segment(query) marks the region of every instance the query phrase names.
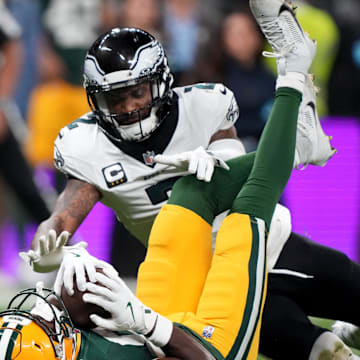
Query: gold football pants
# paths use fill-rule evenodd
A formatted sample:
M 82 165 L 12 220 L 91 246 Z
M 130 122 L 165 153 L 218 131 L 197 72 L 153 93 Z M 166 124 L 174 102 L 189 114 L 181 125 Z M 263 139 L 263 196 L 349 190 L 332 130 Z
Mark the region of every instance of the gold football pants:
M 222 355 L 228 359 L 256 359 L 258 351 L 261 315 L 264 302 L 266 285 L 265 236 L 265 226 L 263 221 L 243 214 L 232 213 L 225 219 L 217 235 L 216 244 L 213 256 L 211 254 L 211 226 L 198 215 L 191 211 L 176 205 L 165 205 L 156 220 L 149 241 L 149 248 L 145 261 L 139 269 L 138 286 L 138 295 L 145 304 L 176 322 L 181 323 L 196 332 L 219 350 Z

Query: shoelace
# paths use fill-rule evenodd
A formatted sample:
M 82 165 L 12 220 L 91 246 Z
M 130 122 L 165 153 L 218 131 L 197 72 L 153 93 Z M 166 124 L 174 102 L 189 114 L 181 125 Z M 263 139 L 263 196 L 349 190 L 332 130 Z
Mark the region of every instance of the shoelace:
M 275 52 L 263 51 L 262 54 L 265 57 L 271 58 L 275 58 L 277 62 L 278 67 L 278 71 L 279 75 L 285 75 L 286 73 L 286 56 L 289 52 L 292 49 L 283 49 L 283 51 L 278 53 L 279 52 Z
M 275 51 L 280 53 L 280 50 L 289 49 L 293 48 L 295 44 L 294 40 L 290 42 L 287 38 L 278 19 L 271 20 L 261 20 L 261 28 L 265 36 L 269 42 L 271 46 L 275 49 Z
M 285 75 L 286 63 L 285 57 L 289 54 L 296 45 L 294 41 L 289 42 L 284 33 L 278 20 L 279 19 L 269 20 L 263 20 L 261 24 L 262 31 L 272 47 L 275 51 L 274 52 L 264 51 L 262 53 L 263 57 L 274 58 L 277 60 L 278 66 L 278 70 L 281 75 Z

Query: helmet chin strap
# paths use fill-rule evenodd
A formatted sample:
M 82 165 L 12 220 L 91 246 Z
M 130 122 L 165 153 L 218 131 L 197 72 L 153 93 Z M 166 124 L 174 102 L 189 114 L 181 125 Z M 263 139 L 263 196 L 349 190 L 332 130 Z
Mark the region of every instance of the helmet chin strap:
M 148 138 L 160 124 L 160 121 L 157 115 L 158 107 L 156 106 L 151 109 L 150 115 L 146 118 L 129 125 L 120 125 L 116 127 L 116 128 L 120 135 L 123 140 L 128 141 L 142 141 Z

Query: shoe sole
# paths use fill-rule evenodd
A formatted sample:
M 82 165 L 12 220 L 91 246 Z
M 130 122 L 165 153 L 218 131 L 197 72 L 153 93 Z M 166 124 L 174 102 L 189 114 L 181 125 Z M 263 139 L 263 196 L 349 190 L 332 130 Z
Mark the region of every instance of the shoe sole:
M 328 146 L 330 151 L 327 157 L 323 159 L 321 159 L 314 161 L 310 161 L 309 163 L 313 165 L 320 166 L 322 167 L 326 165 L 329 160 L 334 156 L 337 151 L 336 149 L 332 147 L 330 141 L 333 137 L 331 136 L 326 135 L 321 126 L 320 121 L 316 115 L 316 108 L 314 102 L 310 102 L 306 105 L 308 106 L 312 109 L 313 115 L 314 115 L 316 124 L 315 125 L 317 134 L 321 133 L 321 141 L 324 143 L 323 146 L 326 147 Z

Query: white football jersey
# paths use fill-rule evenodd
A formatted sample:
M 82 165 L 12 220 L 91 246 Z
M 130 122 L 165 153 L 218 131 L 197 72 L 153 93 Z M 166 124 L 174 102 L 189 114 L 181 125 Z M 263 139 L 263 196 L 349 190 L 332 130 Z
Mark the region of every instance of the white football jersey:
M 101 202 L 114 210 L 118 218 L 132 235 L 146 244 L 152 224 L 161 207 L 167 200 L 172 187 L 177 178 L 188 173 L 172 167 L 160 164 L 154 164 L 153 159 L 154 155 L 161 153 L 165 155 L 170 155 L 193 150 L 200 146 L 207 148 L 211 138 L 217 131 L 230 128 L 238 118 L 239 110 L 232 92 L 222 84 L 198 84 L 174 89 L 175 99 L 171 113 L 150 138 L 138 143 L 123 143 L 116 145 L 107 137 L 98 125 L 94 115 L 90 113 L 73 122 L 61 130 L 55 142 L 54 157 L 55 166 L 67 175 L 87 182 L 97 187 L 102 195 Z

